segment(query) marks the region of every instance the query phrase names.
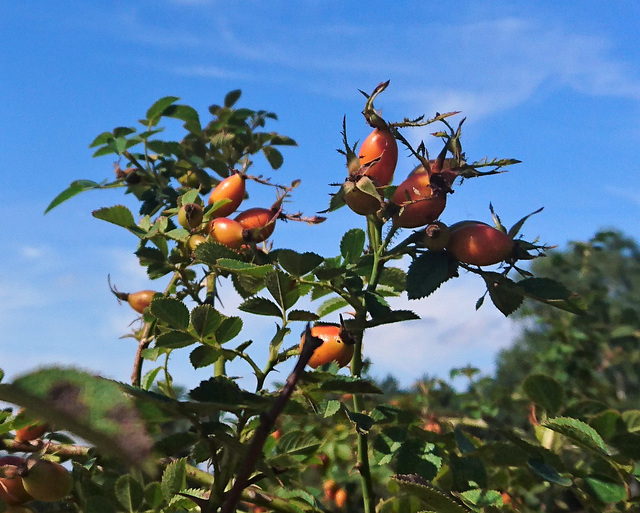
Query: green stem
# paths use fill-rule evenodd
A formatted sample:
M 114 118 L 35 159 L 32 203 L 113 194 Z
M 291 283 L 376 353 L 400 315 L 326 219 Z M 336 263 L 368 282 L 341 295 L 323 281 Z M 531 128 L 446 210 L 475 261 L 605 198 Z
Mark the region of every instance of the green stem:
M 357 432 L 357 468 L 360 474 L 361 486 L 363 497 L 364 513 L 373 513 L 375 510 L 375 501 L 370 466 L 368 448 L 368 437 L 366 433 Z M 361 377 L 363 364 L 362 351 L 363 331 L 356 333 L 356 340 L 354 350 L 354 356 L 351 363 L 351 375 L 357 377 Z M 358 394 L 353 394 L 353 407 L 355 412 L 360 413 L 364 410 L 364 403 L 362 397 Z M 366 317 L 366 311 L 361 309 L 356 314 L 356 320 L 364 324 Z

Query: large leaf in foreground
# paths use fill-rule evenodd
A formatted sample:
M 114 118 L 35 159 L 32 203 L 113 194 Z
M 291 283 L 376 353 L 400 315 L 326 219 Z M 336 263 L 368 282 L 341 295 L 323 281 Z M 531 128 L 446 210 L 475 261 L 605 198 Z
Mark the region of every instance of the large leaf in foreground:
M 125 394 L 118 383 L 74 369 L 53 367 L 39 370 L 16 379 L 13 383 L 0 385 L 0 400 L 25 407 L 39 418 L 55 425 L 57 429 L 70 431 L 103 451 L 138 467 L 148 467 L 151 455 L 152 441 L 146 431 L 131 397 Z

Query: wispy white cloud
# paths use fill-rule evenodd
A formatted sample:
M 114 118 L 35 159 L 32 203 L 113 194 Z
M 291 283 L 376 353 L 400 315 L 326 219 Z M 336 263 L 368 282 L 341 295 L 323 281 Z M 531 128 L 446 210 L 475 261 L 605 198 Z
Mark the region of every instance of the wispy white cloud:
M 178 75 L 198 77 L 218 79 L 230 79 L 248 81 L 252 81 L 257 78 L 248 73 L 244 73 L 230 70 L 214 65 L 196 65 L 194 66 L 180 66 L 173 68 L 173 72 Z
M 613 43 L 604 36 L 580 34 L 558 23 L 525 18 L 502 18 L 453 27 L 443 26 L 435 28 L 434 40 L 444 38 L 447 33 L 456 33 L 456 42 L 440 55 L 432 55 L 429 80 L 423 81 L 424 87 L 401 88 L 404 98 L 428 106 L 427 112 L 437 108 L 441 110 L 461 110 L 475 118 L 511 108 L 523 103 L 539 92 L 545 94 L 561 88 L 569 88 L 589 96 L 623 97 L 634 100 L 640 100 L 640 78 L 634 66 L 619 59 Z M 438 76 L 437 69 L 450 69 L 450 62 L 455 62 L 460 72 Z
M 512 343 L 519 331 L 519 327 L 500 313 L 488 300 L 482 308 L 475 312 L 475 300 L 484 293 L 483 283 L 471 276 L 462 276 L 455 280 L 444 284 L 433 296 L 417 301 L 401 299 L 394 302 L 393 307 L 411 309 L 421 316 L 420 320 L 378 327 L 367 332 L 365 340 L 365 353 L 373 362 L 372 373 L 376 375 L 391 373 L 406 386 L 424 374 L 446 378 L 450 369 L 469 365 L 476 366 L 486 373 L 493 371 L 496 353 Z
M 640 192 L 637 190 L 617 187 L 611 186 L 607 186 L 604 188 L 604 192 L 614 197 L 620 198 L 634 204 L 636 207 L 640 207 Z

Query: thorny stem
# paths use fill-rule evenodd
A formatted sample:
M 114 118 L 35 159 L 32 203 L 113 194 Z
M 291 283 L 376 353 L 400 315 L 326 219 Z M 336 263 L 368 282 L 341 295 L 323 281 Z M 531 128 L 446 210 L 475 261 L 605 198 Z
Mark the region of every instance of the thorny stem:
M 368 434 L 363 432 L 357 432 L 357 468 L 360 475 L 364 509 L 364 513 L 373 513 L 375 509 L 375 499 L 369 459 L 368 442 Z M 374 262 L 367 289 L 373 292 L 377 285 L 384 263 L 381 258 L 394 233 L 389 233 L 383 242 L 381 234 L 382 224 L 375 216 L 367 216 L 367 232 L 371 251 L 374 258 Z M 363 365 L 362 347 L 363 337 L 363 331 L 358 331 L 356 335 L 356 339 L 351 366 L 351 374 L 355 377 L 361 377 Z M 366 322 L 367 311 L 364 305 L 360 305 L 356 311 L 356 321 L 358 325 L 364 326 Z M 364 409 L 364 403 L 360 394 L 353 394 L 353 407 L 355 412 L 362 413 Z
M 134 364 L 131 379 L 133 387 L 140 387 L 141 383 L 143 358 L 142 353 L 150 344 L 153 339 L 153 335 L 157 321 L 154 320 L 146 324 L 139 340 L 138 346 L 134 360 Z M 175 285 L 179 277 L 179 273 L 174 272 L 172 279 L 165 289 L 163 295 L 167 295 L 169 292 Z
M 278 417 L 282 412 L 294 391 L 307 363 L 313 354 L 314 350 L 322 344 L 322 340 L 311 335 L 311 326 L 307 324 L 304 344 L 298 360 L 281 391 L 270 410 L 262 414 L 260 423 L 255 432 L 242 466 L 237 474 L 236 479 L 219 513 L 233 513 L 242 495 L 243 490 L 248 486 L 250 477 L 261 454 L 266 440 Z
M 364 509 L 364 513 L 373 513 L 375 510 L 375 502 L 370 467 L 368 449 L 368 438 L 366 433 L 357 432 L 357 468 L 360 474 L 361 485 L 363 497 Z M 363 364 L 362 351 L 363 332 L 356 333 L 356 340 L 354 350 L 354 354 L 351 364 L 351 372 L 352 376 L 359 377 L 361 376 Z M 360 413 L 364 410 L 364 404 L 362 398 L 359 394 L 353 394 L 353 407 L 355 412 Z M 356 314 L 356 320 L 363 324 L 366 319 L 366 310 L 360 309 Z
M 154 318 L 154 320 L 146 324 L 139 341 L 136 353 L 134 360 L 134 364 L 131 378 L 133 387 L 141 387 L 142 370 L 143 358 L 142 353 L 150 344 L 153 339 L 153 333 L 157 322 Z

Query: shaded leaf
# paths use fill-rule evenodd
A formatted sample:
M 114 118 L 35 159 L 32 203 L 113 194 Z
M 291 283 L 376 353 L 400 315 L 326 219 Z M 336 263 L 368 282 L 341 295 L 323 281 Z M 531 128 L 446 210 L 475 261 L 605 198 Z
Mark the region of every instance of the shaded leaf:
M 496 308 L 506 316 L 510 315 L 520 307 L 524 299 L 522 291 L 515 282 L 498 273 L 490 272 L 483 272 L 482 276 L 486 284 L 489 295 Z
M 229 108 L 233 107 L 241 96 L 242 93 L 240 89 L 236 89 L 231 91 L 227 93 L 224 99 L 224 107 Z
M 340 297 L 334 297 L 325 301 L 318 307 L 317 312 L 318 317 L 321 318 L 335 311 L 339 310 L 348 306 L 348 302 Z
M 175 461 L 166 466 L 163 473 L 161 482 L 162 492 L 166 501 L 170 501 L 175 494 L 186 488 L 186 459 L 181 459 L 176 461 Z
M 534 374 L 527 377 L 522 385 L 524 391 L 531 400 L 546 410 L 546 412 L 552 415 L 557 413 L 563 405 L 564 397 L 563 388 L 561 384 L 551 377 L 541 374 Z
M 567 417 L 559 417 L 545 421 L 542 425 L 547 428 L 562 434 L 574 442 L 599 454 L 604 454 L 608 456 L 609 452 L 601 436 L 591 427 L 587 424 L 579 420 Z
M 287 249 L 277 250 L 277 256 L 278 262 L 283 269 L 292 275 L 300 277 L 310 272 L 321 264 L 325 260 L 321 256 L 311 252 L 300 253 Z
M 217 261 L 222 258 L 238 259 L 240 258 L 239 254 L 226 246 L 223 245 L 216 242 L 206 241 L 195 248 L 194 252 L 195 260 L 213 267 L 217 265 Z
M 375 292 L 365 291 L 364 295 L 365 303 L 367 309 L 374 321 L 379 317 L 382 317 L 389 314 L 392 311 L 387 301 L 381 296 Z
M 273 271 L 273 267 L 270 265 L 258 265 L 234 259 L 224 258 L 217 259 L 217 265 L 220 269 L 239 274 L 244 274 L 259 278 L 263 278 L 269 271 Z
M 301 310 L 290 310 L 287 316 L 288 321 L 305 321 L 312 322 L 320 319 L 317 314 L 307 311 Z
M 160 334 L 156 339 L 156 347 L 168 348 L 173 349 L 186 347 L 197 342 L 197 340 L 189 333 L 185 331 L 175 330 L 174 330 Z
M 47 213 L 54 208 L 69 199 L 82 192 L 101 187 L 98 183 L 88 180 L 76 180 L 71 183 L 68 188 L 63 191 L 56 196 L 47 207 L 44 213 Z
M 22 406 L 44 421 L 53 424 L 61 430 L 67 430 L 77 435 L 103 452 L 108 453 L 134 466 L 149 466 L 152 446 L 152 441 L 148 434 L 131 398 L 124 394 L 120 384 L 113 381 L 91 375 L 75 369 L 52 367 L 39 370 L 16 379 L 12 384 L 0 384 L 0 400 Z
M 342 394 L 346 393 L 359 394 L 383 394 L 382 390 L 374 383 L 358 377 L 337 375 L 317 370 L 313 372 L 304 372 L 300 380 L 301 386 L 306 385 L 310 385 L 322 391 Z
M 216 340 L 215 333 L 217 329 L 223 321 L 223 317 L 215 308 L 210 305 L 198 305 L 191 312 L 191 325 L 193 326 L 194 330 L 201 340 L 208 339 L 214 341 Z
M 297 302 L 300 297 L 300 289 L 297 285 L 297 282 L 288 275 L 278 270 L 269 272 L 264 276 L 266 286 L 273 298 L 284 312 L 293 306 Z
M 594 496 L 601 501 L 605 503 L 615 503 L 628 499 L 628 492 L 627 488 L 623 482 L 617 481 L 608 476 L 603 476 L 595 474 L 585 478 L 585 483 L 590 494 Z
M 195 348 L 190 354 L 189 358 L 194 369 L 197 369 L 212 365 L 222 356 L 223 351 L 219 349 L 210 346 L 202 345 Z
M 400 490 L 408 494 L 416 497 L 428 508 L 439 513 L 468 513 L 470 510 L 458 502 L 455 498 L 436 488 L 424 479 L 416 475 L 397 475 L 390 478 L 397 483 Z
M 372 327 L 387 324 L 412 320 L 419 320 L 420 318 L 417 314 L 412 311 L 408 310 L 392 310 L 385 313 L 379 313 L 378 316 L 370 321 L 367 321 L 367 327 Z
M 285 433 L 278 442 L 278 447 L 282 452 L 293 455 L 304 454 L 313 454 L 320 445 L 320 440 L 311 434 L 300 431 L 290 431 Z
M 274 170 L 279 169 L 282 165 L 284 161 L 283 157 L 279 150 L 271 146 L 263 146 L 262 150 L 270 165 Z
M 275 316 L 276 317 L 282 318 L 283 314 L 279 307 L 275 303 L 268 299 L 260 297 L 253 297 L 244 301 L 238 308 L 243 311 L 259 315 Z
M 345 263 L 355 263 L 363 253 L 366 239 L 365 232 L 361 229 L 355 228 L 357 229 L 352 229 L 346 232 L 343 236 L 340 243 L 340 251 Z
M 171 105 L 176 102 L 181 98 L 178 97 L 170 96 L 166 96 L 156 101 L 147 111 L 146 116 L 147 120 L 151 121 L 159 119 L 163 112 Z
M 144 500 L 144 491 L 142 485 L 131 476 L 127 474 L 119 477 L 116 481 L 114 491 L 119 504 L 128 511 L 138 511 Z
M 231 316 L 223 319 L 215 333 L 215 338 L 219 344 L 223 344 L 235 338 L 241 331 L 244 323 L 240 317 Z
M 420 299 L 429 296 L 451 277 L 449 259 L 445 252 L 441 252 L 427 251 L 412 261 L 406 279 L 406 288 L 409 299 Z
M 544 480 L 566 487 L 571 486 L 573 481 L 561 475 L 555 468 L 541 460 L 533 459 L 529 459 L 528 464 L 529 468 L 536 474 Z
M 182 301 L 174 298 L 159 297 L 152 300 L 149 308 L 152 315 L 161 321 L 173 328 L 184 330 L 188 329 L 190 316 L 187 308 Z

